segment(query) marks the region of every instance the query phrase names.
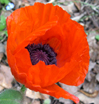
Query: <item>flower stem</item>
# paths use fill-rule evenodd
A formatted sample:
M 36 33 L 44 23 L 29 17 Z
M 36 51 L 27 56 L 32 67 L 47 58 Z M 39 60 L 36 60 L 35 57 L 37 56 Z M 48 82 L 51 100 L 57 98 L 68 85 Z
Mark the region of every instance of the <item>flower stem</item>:
M 27 88 L 23 85 L 22 84 L 21 91 L 23 93 L 25 93 L 26 89 Z
M 26 100 L 25 101 L 26 89 L 27 89 L 23 84 L 20 90 L 23 96 L 22 104 L 25 104 Z

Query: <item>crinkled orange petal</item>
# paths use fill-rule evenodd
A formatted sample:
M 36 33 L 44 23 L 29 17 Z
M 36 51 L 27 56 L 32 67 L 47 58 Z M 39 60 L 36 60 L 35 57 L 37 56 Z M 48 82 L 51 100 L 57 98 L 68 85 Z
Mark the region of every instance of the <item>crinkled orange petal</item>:
M 77 23 L 77 22 L 71 20 L 69 21 L 68 22 L 68 23 L 64 25 L 64 33 L 67 34 L 66 29 L 68 30 L 71 35 L 67 37 L 68 41 L 67 39 L 66 44 L 69 44 L 65 46 L 68 48 L 66 49 L 70 52 L 66 52 L 66 55 L 70 56 L 72 60 L 74 60 L 72 64 L 71 65 L 72 71 L 61 80 L 60 82 L 70 85 L 75 85 L 75 86 L 79 85 L 84 82 L 85 77 L 88 71 L 89 61 L 89 46 L 87 41 L 86 40 L 86 35 L 82 26 Z M 73 27 L 72 32 L 70 28 L 72 25 Z
M 21 73 L 19 72 L 16 64 L 15 65 L 16 61 L 14 57 L 11 53 L 10 50 L 7 50 L 7 56 L 9 64 L 11 68 L 11 71 L 17 81 L 23 84 L 27 83 L 26 82 L 26 76 L 28 76 L 24 73 Z
M 53 25 L 52 21 L 53 23 L 57 22 L 57 18 L 56 18 L 58 15 L 58 23 L 61 24 L 65 23 L 69 18 L 71 16 L 66 12 L 62 10 L 63 9 L 57 6 L 53 6 L 52 4 L 47 4 L 45 5 L 41 3 L 35 3 L 34 6 L 30 6 L 23 8 L 18 9 L 15 11 L 9 16 L 8 15 L 7 22 L 7 27 L 9 38 L 12 38 L 9 40 L 12 40 L 13 44 L 11 48 L 14 51 L 18 45 L 19 45 L 25 40 L 27 40 L 27 36 L 28 38 L 31 33 L 32 33 L 33 38 L 34 37 L 36 33 L 35 32 L 36 30 L 37 32 L 45 28 L 42 26 L 46 26 L 46 28 L 50 29 Z M 45 24 L 48 22 L 50 22 L 50 27 L 47 27 L 49 26 Z M 53 20 L 54 17 L 54 22 Z M 62 21 L 61 19 L 62 17 Z M 34 36 L 33 34 L 34 33 Z
M 42 93 L 48 94 L 54 97 L 58 98 L 62 97 L 66 99 L 70 99 L 74 101 L 76 103 L 80 102 L 79 101 L 79 99 L 75 96 L 69 93 L 57 85 L 55 84 L 52 85 L 47 87 L 42 87 L 35 85 L 32 84 L 32 82 L 26 81 L 29 83 L 26 84 L 26 88 L 27 87 L 33 90 L 35 89 L 35 91 L 38 91 Z
M 55 25 L 57 24 L 57 17 L 54 17 L 53 20 L 49 21 L 44 25 L 37 30 L 39 31 L 34 31 L 29 35 L 28 35 L 26 39 L 18 45 L 14 51 L 14 54 L 18 52 L 17 51 L 21 50 L 21 48 L 25 47 L 29 44 L 33 43 L 37 43 L 35 42 L 42 36 L 44 36 L 45 32 Z
M 58 68 L 56 65 L 45 65 L 45 63 L 41 61 L 35 65 L 32 66 L 29 70 L 28 76 L 29 76 L 31 81 L 32 81 L 33 84 L 43 86 L 41 87 L 45 87 L 53 84 L 57 82 L 63 78 L 65 75 L 66 77 L 66 73 L 67 75 L 71 70 L 72 69 L 68 70 L 65 69 L 69 64 L 68 63 L 66 64 L 67 66 L 65 67 Z
M 82 62 L 82 60 L 79 61 L 73 60 L 73 63 L 72 61 L 70 68 L 69 66 L 68 71 L 71 67 L 72 69 L 73 70 L 62 79 L 58 82 L 60 82 L 64 83 L 68 85 L 72 85 L 77 86 L 83 83 L 86 75 L 88 71 L 88 66 L 90 65 L 86 63 L 86 64 Z M 84 54 L 85 54 L 85 53 L 84 52 Z M 87 54 L 88 54 L 88 53 L 87 52 Z M 82 55 L 82 57 L 83 57 L 83 56 Z
M 17 67 L 19 72 L 21 73 L 25 73 L 28 74 L 26 73 L 30 70 L 29 69 L 32 65 L 30 58 L 30 56 L 28 50 L 25 48 L 24 48 L 20 50 L 20 52 L 14 55 L 16 62 Z M 21 64 L 20 65 L 20 63 L 21 63 Z M 20 71 L 20 69 L 21 69 L 21 70 Z

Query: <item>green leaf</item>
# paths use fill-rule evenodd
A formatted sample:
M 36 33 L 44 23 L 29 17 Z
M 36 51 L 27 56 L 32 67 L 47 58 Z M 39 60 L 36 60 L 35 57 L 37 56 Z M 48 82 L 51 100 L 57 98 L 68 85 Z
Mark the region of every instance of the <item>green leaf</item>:
M 7 90 L 6 90 L 1 93 L 0 94 L 0 104 L 22 104 L 22 100 L 23 98 L 22 94 L 18 91 L 10 89 L 9 89 Z
M 9 0 L 0 0 L 0 1 L 2 4 L 6 4 L 6 6 L 9 2 Z
M 2 22 L 6 22 L 5 16 L 1 15 L 0 17 L 0 19 L 1 17 L 0 22 L 4 23 Z
M 6 24 L 5 23 L 0 23 L 0 30 L 1 32 L 4 28 L 5 30 Z
M 96 34 L 95 39 L 99 41 L 99 35 L 97 35 Z
M 0 17 L 0 31 L 2 31 L 6 26 L 6 20 L 4 16 L 2 14 Z
M 49 99 L 45 99 L 43 103 L 44 104 L 50 104 L 51 100 Z

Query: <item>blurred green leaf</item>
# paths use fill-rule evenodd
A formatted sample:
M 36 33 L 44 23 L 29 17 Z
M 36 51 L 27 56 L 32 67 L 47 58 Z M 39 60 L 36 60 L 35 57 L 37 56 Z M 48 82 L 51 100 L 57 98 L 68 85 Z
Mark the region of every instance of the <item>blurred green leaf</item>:
M 49 99 L 45 99 L 43 103 L 44 104 L 50 104 L 51 100 Z
M 0 19 L 1 18 L 0 22 L 2 22 L 2 23 L 6 21 L 5 17 L 2 15 L 1 15 Z
M 99 35 L 97 35 L 96 34 L 95 39 L 99 41 Z
M 6 20 L 4 16 L 2 14 L 0 17 L 0 31 L 2 31 L 6 26 Z
M 0 3 L 5 4 L 7 5 L 9 2 L 9 0 L 0 0 Z
M 18 91 L 10 89 L 9 89 L 7 90 L 6 90 L 1 93 L 0 94 L 0 104 L 22 104 L 22 100 L 23 98 L 22 94 Z
M 4 23 L 0 23 L 0 31 L 2 31 L 6 26 L 6 24 Z

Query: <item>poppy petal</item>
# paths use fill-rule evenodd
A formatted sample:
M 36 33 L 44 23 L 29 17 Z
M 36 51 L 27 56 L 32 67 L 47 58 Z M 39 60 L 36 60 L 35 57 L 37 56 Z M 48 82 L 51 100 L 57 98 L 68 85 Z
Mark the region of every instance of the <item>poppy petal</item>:
M 80 102 L 79 101 L 79 99 L 75 96 L 69 93 L 57 85 L 55 84 L 52 85 L 47 87 L 42 87 L 35 85 L 31 84 L 33 83 L 28 81 L 28 83 L 32 83 L 30 84 L 26 84 L 26 88 L 27 87 L 34 90 L 35 88 L 35 91 L 38 91 L 42 93 L 48 94 L 54 97 L 58 98 L 62 97 L 66 99 L 70 99 L 74 101 L 76 103 Z
M 69 44 L 66 47 L 68 51 L 66 52 L 65 50 L 67 56 L 71 57 L 73 63 L 71 63 L 70 68 L 72 68 L 72 71 L 61 80 L 59 81 L 68 85 L 73 85 L 77 86 L 84 82 L 85 77 L 88 71 L 89 61 L 90 57 L 89 56 L 89 46 L 87 41 L 86 40 L 86 35 L 82 26 L 77 23 L 78 22 L 72 21 L 67 21 L 69 22 L 65 25 L 64 26 L 65 30 L 64 32 L 66 35 L 66 29 L 68 30 L 71 35 L 68 37 L 67 38 L 66 44 Z M 70 27 L 73 26 L 73 28 L 71 32 Z
M 54 84 L 51 86 L 45 88 L 51 93 L 48 93 L 52 95 L 50 96 L 53 96 L 57 98 L 58 98 L 62 97 L 66 99 L 70 99 L 74 101 L 76 103 L 80 102 L 79 101 L 78 97 L 75 96 L 69 93 L 57 85 L 55 84 Z
M 29 51 L 28 53 L 27 49 L 24 48 L 19 51 L 21 52 L 16 53 L 14 56 L 18 70 L 20 73 L 28 73 L 29 68 L 33 65 L 32 64 L 30 58 Z M 21 64 L 20 65 L 20 63 L 21 63 Z M 20 71 L 20 69 L 21 69 L 21 70 Z
M 77 86 L 83 83 L 86 75 L 88 71 L 88 68 L 89 64 L 85 63 L 87 64 L 83 63 L 81 62 L 83 61 L 77 62 L 79 61 L 74 60 L 70 67 L 71 69 L 72 67 L 72 71 L 68 74 L 62 79 L 58 82 L 64 83 L 68 85 L 72 85 Z M 82 55 L 82 57 L 83 57 L 83 56 Z M 68 69 L 69 71 L 69 68 Z M 70 78 L 70 76 L 71 76 L 71 77 Z
M 58 17 L 55 17 L 55 20 L 53 17 L 54 20 L 47 22 L 45 25 L 38 29 L 38 31 L 36 31 L 27 36 L 27 38 L 22 42 L 18 45 L 14 51 L 14 54 L 18 52 L 17 51 L 21 50 L 20 49 L 25 47 L 29 44 L 33 43 L 37 43 L 37 40 L 42 36 L 44 36 L 45 32 L 55 25 L 57 24 L 57 19 L 56 18 Z
M 16 62 L 14 57 L 11 53 L 10 50 L 7 49 L 7 57 L 8 55 L 7 59 L 8 57 L 8 62 L 11 68 L 11 71 L 17 81 L 21 83 L 25 84 L 26 80 L 26 74 L 25 73 L 21 73 L 19 72 L 16 64 L 15 65 Z
M 35 3 L 34 6 L 30 6 L 23 8 L 18 9 L 15 11 L 9 16 L 8 15 L 7 22 L 7 28 L 9 37 L 13 42 L 13 45 L 11 46 L 16 47 L 13 49 L 12 47 L 10 48 L 14 50 L 14 49 L 19 45 L 26 39 L 27 41 L 27 37 L 31 36 L 31 34 L 33 38 L 36 34 L 36 36 L 38 35 L 34 32 L 36 32 L 41 31 L 41 33 L 43 32 L 40 30 L 43 30 L 45 26 L 48 29 L 52 27 L 53 25 L 53 21 L 56 24 L 55 22 L 57 22 L 57 16 L 58 18 L 58 23 L 61 24 L 62 24 L 70 18 L 70 15 L 61 8 L 57 6 L 53 6 L 52 4 L 47 4 L 45 5 L 41 3 Z M 50 23 L 49 28 L 48 25 L 45 24 L 48 22 Z M 16 41 L 13 41 L 14 39 Z M 63 18 L 62 20 L 60 19 Z M 29 39 L 31 40 L 30 37 Z M 30 29 L 27 29 L 28 28 Z M 14 30 L 16 31 L 13 31 Z M 32 34 L 31 33 L 32 31 Z M 33 35 L 34 33 L 34 36 Z M 14 45 L 16 46 L 13 46 Z

